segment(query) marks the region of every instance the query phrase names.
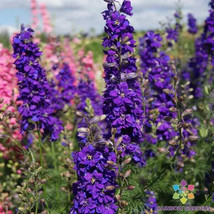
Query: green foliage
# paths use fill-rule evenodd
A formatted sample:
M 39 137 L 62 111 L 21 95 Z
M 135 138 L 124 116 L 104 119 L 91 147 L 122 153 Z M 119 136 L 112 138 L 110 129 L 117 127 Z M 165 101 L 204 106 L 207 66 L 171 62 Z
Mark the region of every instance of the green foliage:
M 2 43 L 4 47 L 9 49 L 11 45 L 10 42 L 9 33 L 6 31 L 4 31 L 0 33 L 0 43 Z

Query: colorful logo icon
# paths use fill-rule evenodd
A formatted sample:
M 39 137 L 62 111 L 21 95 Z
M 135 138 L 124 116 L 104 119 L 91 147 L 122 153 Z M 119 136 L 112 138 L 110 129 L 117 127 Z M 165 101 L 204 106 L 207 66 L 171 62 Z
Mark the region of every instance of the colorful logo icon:
M 173 188 L 175 192 L 173 196 L 173 199 L 178 199 L 180 200 L 182 204 L 185 204 L 186 203 L 188 199 L 193 199 L 195 198 L 193 193 L 192 193 L 194 189 L 194 185 L 187 185 L 187 182 L 184 180 L 182 180 L 180 184 L 181 185 L 173 185 Z

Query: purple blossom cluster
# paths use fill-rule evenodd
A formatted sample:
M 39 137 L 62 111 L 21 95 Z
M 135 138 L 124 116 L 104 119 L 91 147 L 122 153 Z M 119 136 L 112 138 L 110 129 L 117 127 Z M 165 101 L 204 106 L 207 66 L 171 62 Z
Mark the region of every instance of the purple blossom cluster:
M 65 105 L 66 104 L 70 105 L 71 103 L 71 101 L 74 97 L 76 89 L 74 85 L 75 79 L 71 72 L 71 71 L 68 64 L 64 63 L 62 68 L 59 73 L 56 77 L 57 81 L 58 79 L 58 83 L 57 85 L 58 89 L 61 99 L 61 103 Z
M 146 109 L 146 115 L 150 115 L 150 117 L 145 118 L 144 126 L 145 136 L 145 140 L 155 145 L 159 141 L 168 141 L 177 135 L 170 123 L 163 118 L 167 117 L 175 118 L 176 114 L 169 110 L 175 106 L 173 102 L 174 94 L 173 87 L 171 83 L 174 75 L 171 68 L 169 64 L 169 58 L 163 51 L 159 51 L 158 48 L 160 48 L 162 39 L 160 35 L 156 34 L 152 31 L 148 31 L 140 41 L 140 48 L 139 46 L 141 60 L 142 64 L 141 65 L 143 74 L 146 79 L 147 77 L 149 81 L 150 91 L 148 96 L 153 98 L 150 102 Z M 152 132 L 152 128 L 153 126 L 157 127 L 156 133 L 155 135 L 147 134 Z M 148 98 L 147 101 L 148 104 Z
M 143 119 L 142 100 L 142 95 L 140 85 L 137 78 L 136 58 L 132 56 L 133 50 L 135 46 L 135 41 L 133 37 L 134 29 L 130 24 L 125 15 L 132 15 L 132 11 L 131 2 L 127 0 L 124 0 L 121 7 L 118 11 L 114 1 L 108 1 L 108 9 L 102 13 L 106 23 L 105 30 L 106 36 L 103 41 L 103 45 L 106 50 L 103 52 L 107 55 L 106 62 L 104 64 L 106 87 L 104 94 L 104 102 L 103 111 L 107 116 L 107 120 L 109 131 L 112 127 L 117 129 L 116 138 L 123 137 L 122 144 L 118 147 L 118 151 L 121 151 L 121 157 L 125 157 L 127 155 L 131 155 L 134 161 L 143 165 L 145 164 L 140 147 L 140 143 L 142 142 L 142 123 Z M 107 137 L 110 138 L 110 131 Z
M 174 75 L 170 65 L 170 59 L 165 52 L 158 50 L 161 46 L 162 37 L 158 34 L 156 34 L 152 31 L 148 31 L 140 41 L 140 45 L 139 49 L 142 63 L 141 65 L 144 78 L 148 79 L 149 83 L 149 88 L 147 92 L 146 103 L 146 116 L 144 120 L 144 140 L 150 143 L 155 144 L 162 141 L 169 143 L 169 141 L 173 140 L 179 134 L 174 124 L 171 121 L 173 120 L 168 120 L 165 118 L 177 119 L 177 112 L 172 110 L 176 108 L 176 106 L 173 100 L 175 97 L 175 90 L 172 82 Z M 187 141 L 184 146 L 179 151 L 183 155 L 179 157 L 181 163 L 184 157 L 192 157 L 195 153 L 192 147 L 194 145 L 191 141 Z M 183 131 L 183 137 L 187 140 L 190 135 L 197 135 L 197 131 L 193 126 L 188 129 Z M 178 146 L 170 146 L 169 149 L 171 156 L 173 156 Z M 186 117 L 183 122 L 194 124 L 194 119 Z
M 211 0 L 209 4 L 209 6 L 212 8 L 209 11 L 209 17 L 206 19 L 204 28 L 204 32 L 202 36 L 202 37 L 204 40 L 204 48 L 206 48 L 208 55 L 209 55 L 212 66 L 214 65 L 214 33 L 214 0 Z
M 102 113 L 102 98 L 100 94 L 97 91 L 94 86 L 94 84 L 90 79 L 86 80 L 80 79 L 80 80 L 77 87 L 77 94 L 79 97 L 79 102 L 77 106 L 77 110 L 83 112 L 87 113 L 86 112 L 85 107 L 86 109 L 86 99 L 90 99 L 92 106 L 94 110 L 95 115 L 101 115 Z
M 21 106 L 17 109 L 22 117 L 21 126 L 22 134 L 27 133 L 35 129 L 43 131 L 43 137 L 50 136 L 51 140 L 57 140 L 62 129 L 63 129 L 61 121 L 55 116 L 55 110 L 51 104 L 51 89 L 49 84 L 47 80 L 45 71 L 39 63 L 40 57 L 42 54 L 37 45 L 32 40 L 34 31 L 30 28 L 25 28 L 23 25 L 21 28 L 21 32 L 13 38 L 13 48 L 14 52 L 13 57 L 16 59 L 14 63 L 17 70 L 17 74 L 19 90 L 19 95 L 18 100 L 22 102 Z
M 188 27 L 188 32 L 192 34 L 196 34 L 198 31 L 197 22 L 195 18 L 192 14 L 188 14 L 188 25 L 189 29 Z
M 76 109 L 78 111 L 82 112 L 87 115 L 88 113 L 86 110 L 87 105 L 86 100 L 89 99 L 93 108 L 94 114 L 95 115 L 99 115 L 99 116 L 103 114 L 102 109 L 102 99 L 101 95 L 97 92 L 92 81 L 90 79 L 86 80 L 80 79 L 76 91 L 79 99 L 78 102 Z M 88 125 L 85 120 L 84 118 L 78 118 L 78 121 L 77 121 L 79 129 L 81 127 L 87 127 Z M 77 137 L 79 141 L 80 142 L 84 144 L 87 142 L 87 138 L 81 133 L 77 133 Z M 103 129 L 106 127 L 104 125 L 103 122 L 100 124 Z
M 153 191 L 148 191 L 146 192 L 147 200 L 145 204 L 145 208 L 146 212 L 143 213 L 148 213 L 148 212 L 153 214 L 157 214 L 158 213 L 157 210 L 158 212 L 157 208 L 158 206 L 155 194 Z
M 204 95 L 203 94 L 201 86 L 207 79 L 209 82 L 210 78 L 211 77 L 207 77 L 207 72 L 205 72 L 208 68 L 209 63 L 211 63 L 211 65 L 214 65 L 214 43 L 213 39 L 214 35 L 214 17 L 213 0 L 211 0 L 210 4 L 211 8 L 209 16 L 205 21 L 204 30 L 200 37 L 196 39 L 195 44 L 195 56 L 190 59 L 188 65 L 186 69 L 183 73 L 183 76 L 185 80 L 189 80 L 191 83 L 191 88 L 193 88 L 193 94 L 195 98 L 200 98 Z
M 106 147 L 99 148 L 92 145 L 85 145 L 81 151 L 73 153 L 73 157 L 75 164 L 75 169 L 77 173 L 78 178 L 78 182 L 73 184 L 74 200 L 74 204 L 70 211 L 70 214 L 87 214 L 91 213 L 104 214 L 112 214 L 116 213 L 117 209 L 115 198 L 114 198 L 116 182 L 115 183 L 116 174 L 115 169 L 109 168 L 107 161 L 111 161 L 116 162 L 116 155 L 111 150 Z
M 176 21 L 174 27 L 167 27 L 166 29 L 167 37 L 166 37 L 168 41 L 168 46 L 171 47 L 173 46 L 172 40 L 173 41 L 177 43 L 179 38 L 180 33 L 182 29 L 182 24 L 181 26 L 180 21 L 182 18 L 181 13 L 180 11 L 176 11 L 176 14 L 175 12 L 174 17 Z

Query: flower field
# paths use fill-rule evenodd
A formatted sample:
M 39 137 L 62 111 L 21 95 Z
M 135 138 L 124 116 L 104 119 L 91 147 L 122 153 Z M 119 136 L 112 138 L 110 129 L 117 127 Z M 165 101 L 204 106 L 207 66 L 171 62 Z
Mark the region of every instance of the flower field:
M 170 22 L 161 24 L 160 29 L 136 32 L 130 18 L 135 15 L 132 6 L 132 0 L 103 0 L 106 4 L 106 10 L 93 12 L 102 12 L 101 18 L 105 21 L 104 34 L 97 36 L 84 35 L 68 36 L 58 36 L 54 34 L 49 13 L 45 4 L 38 5 L 37 0 L 31 0 L 32 23 L 29 27 L 23 23 L 18 32 L 14 32 L 8 46 L 0 36 L 0 214 L 116 214 L 209 213 L 214 212 L 214 82 L 213 73 L 214 71 L 214 0 L 210 0 L 208 16 L 200 26 L 192 13 L 184 17 L 181 6 L 175 7 L 175 12 Z M 43 29 L 39 27 L 40 18 L 43 23 Z

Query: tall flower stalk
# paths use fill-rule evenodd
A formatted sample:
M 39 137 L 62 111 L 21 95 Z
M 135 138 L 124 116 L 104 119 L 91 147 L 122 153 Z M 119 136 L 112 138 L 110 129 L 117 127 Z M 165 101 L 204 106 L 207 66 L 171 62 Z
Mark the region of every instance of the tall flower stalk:
M 136 63 L 136 59 L 133 55 L 135 44 L 136 43 L 133 37 L 134 29 L 130 24 L 125 15 L 132 15 L 132 11 L 131 2 L 127 0 L 124 0 L 120 9 L 117 9 L 116 1 L 108 1 L 107 10 L 103 12 L 103 16 L 106 22 L 105 31 L 107 35 L 102 42 L 105 49 L 104 53 L 106 54 L 106 62 L 104 64 L 106 88 L 104 92 L 104 102 L 103 111 L 107 116 L 107 121 L 109 129 L 116 128 L 115 139 L 122 138 L 121 144 L 116 147 L 119 160 L 125 156 L 130 155 L 135 163 L 139 163 L 142 167 L 145 164 L 140 147 L 140 143 L 142 142 L 142 123 L 143 119 L 142 117 L 143 113 L 142 106 L 142 95 L 137 73 Z M 110 131 L 106 138 L 110 140 L 111 136 Z
M 73 206 L 70 211 L 70 214 L 84 214 L 93 213 L 102 214 L 100 213 L 108 214 L 112 214 L 116 213 L 117 209 L 115 194 L 116 182 L 116 168 L 114 163 L 116 162 L 116 156 L 114 152 L 105 142 L 106 141 L 102 139 L 102 135 L 96 127 L 98 123 L 105 119 L 105 116 L 94 116 L 93 111 L 91 111 L 92 107 L 88 102 L 87 108 L 88 110 L 88 114 L 84 114 L 83 112 L 77 112 L 78 116 L 82 117 L 87 125 L 87 127 L 81 127 L 76 130 L 83 135 L 85 140 L 84 144 L 80 144 L 81 150 L 72 154 L 75 166 L 74 168 L 77 173 L 77 182 L 73 184 L 73 191 L 74 197 Z
M 55 117 L 55 110 L 52 108 L 50 98 L 50 86 L 47 80 L 45 71 L 39 63 L 40 57 L 42 54 L 37 45 L 32 41 L 33 37 L 33 30 L 30 28 L 25 28 L 23 25 L 21 28 L 21 32 L 13 38 L 13 48 L 14 52 L 13 57 L 16 59 L 14 63 L 16 67 L 17 71 L 18 84 L 19 88 L 19 95 L 18 100 L 23 102 L 18 109 L 21 116 L 22 116 L 21 127 L 22 134 L 27 134 L 33 130 L 42 131 L 43 137 L 50 137 L 51 140 L 57 140 L 62 129 L 61 123 L 57 117 Z
M 185 86 L 179 85 L 178 76 L 178 69 L 176 69 L 175 64 L 171 65 L 170 59 L 165 52 L 159 50 L 162 45 L 161 43 L 162 39 L 160 35 L 156 34 L 152 31 L 148 31 L 144 37 L 140 39 L 140 54 L 142 62 L 142 70 L 144 78 L 148 79 L 149 85 L 145 107 L 146 116 L 144 130 L 145 133 L 144 140 L 152 144 L 156 144 L 164 146 L 158 149 L 159 152 L 164 153 L 169 153 L 172 158 L 172 164 L 176 159 L 176 165 L 180 168 L 184 167 L 184 163 L 186 157 L 190 158 L 195 155 L 195 153 L 192 147 L 193 145 L 192 141 L 197 141 L 197 133 L 194 127 L 194 122 L 189 115 L 193 110 L 187 109 L 185 97 L 180 92 L 182 86 L 186 90 Z

